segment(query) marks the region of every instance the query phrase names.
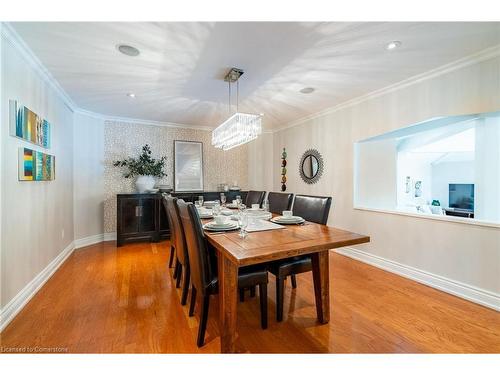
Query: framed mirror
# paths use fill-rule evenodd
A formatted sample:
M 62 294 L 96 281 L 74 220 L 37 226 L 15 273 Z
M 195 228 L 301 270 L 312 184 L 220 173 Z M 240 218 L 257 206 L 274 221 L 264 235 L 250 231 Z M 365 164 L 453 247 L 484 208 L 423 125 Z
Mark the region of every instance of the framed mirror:
M 174 191 L 179 192 L 203 191 L 204 186 L 203 179 L 203 146 L 202 142 L 185 141 L 175 140 L 174 143 Z
M 313 184 L 317 182 L 321 176 L 323 172 L 323 159 L 321 155 L 317 150 L 313 149 L 309 149 L 303 154 L 299 164 L 299 171 L 300 175 L 304 182 L 309 184 Z

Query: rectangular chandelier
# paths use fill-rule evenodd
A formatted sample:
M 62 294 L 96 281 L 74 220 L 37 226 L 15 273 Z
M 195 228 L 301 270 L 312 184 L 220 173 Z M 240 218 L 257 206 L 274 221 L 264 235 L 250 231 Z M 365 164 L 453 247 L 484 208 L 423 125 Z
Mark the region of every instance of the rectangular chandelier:
M 249 114 L 236 112 L 212 132 L 212 144 L 214 147 L 221 148 L 225 151 L 249 142 L 257 138 L 262 132 L 262 115 Z

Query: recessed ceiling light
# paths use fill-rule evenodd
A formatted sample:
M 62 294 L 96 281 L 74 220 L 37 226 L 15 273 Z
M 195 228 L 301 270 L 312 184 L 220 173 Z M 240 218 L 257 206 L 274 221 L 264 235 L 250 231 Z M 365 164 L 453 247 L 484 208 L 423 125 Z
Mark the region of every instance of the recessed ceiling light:
M 132 46 L 123 44 L 119 45 L 118 44 L 117 48 L 120 52 L 128 56 L 133 56 L 131 57 L 138 56 L 140 53 L 140 51 L 136 48 Z
M 401 46 L 401 41 L 393 41 L 389 43 L 388 43 L 386 47 L 387 50 L 393 50 Z
M 131 98 L 135 98 L 137 96 L 133 93 L 127 93 L 127 96 Z
M 315 89 L 311 87 L 307 87 L 300 90 L 300 92 L 304 94 L 309 94 L 315 91 Z

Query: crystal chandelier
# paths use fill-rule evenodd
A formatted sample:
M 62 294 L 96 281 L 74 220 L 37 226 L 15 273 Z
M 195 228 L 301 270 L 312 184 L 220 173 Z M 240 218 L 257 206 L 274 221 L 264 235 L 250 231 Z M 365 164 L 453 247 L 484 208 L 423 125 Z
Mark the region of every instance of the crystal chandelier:
M 242 69 L 232 68 L 225 77 L 224 80 L 228 82 L 229 94 L 229 111 L 231 111 L 231 83 L 236 82 L 237 88 L 236 112 L 220 125 L 212 131 L 212 146 L 226 150 L 242 145 L 255 139 L 262 133 L 262 115 L 249 114 L 238 112 L 239 88 L 238 78 L 243 74 Z

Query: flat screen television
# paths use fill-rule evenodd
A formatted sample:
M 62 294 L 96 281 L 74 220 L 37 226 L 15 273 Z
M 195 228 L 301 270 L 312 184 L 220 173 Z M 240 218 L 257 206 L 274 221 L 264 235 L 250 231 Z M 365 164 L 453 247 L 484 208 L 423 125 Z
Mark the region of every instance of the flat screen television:
M 461 209 L 474 212 L 474 184 L 449 184 L 449 207 L 454 208 Z

